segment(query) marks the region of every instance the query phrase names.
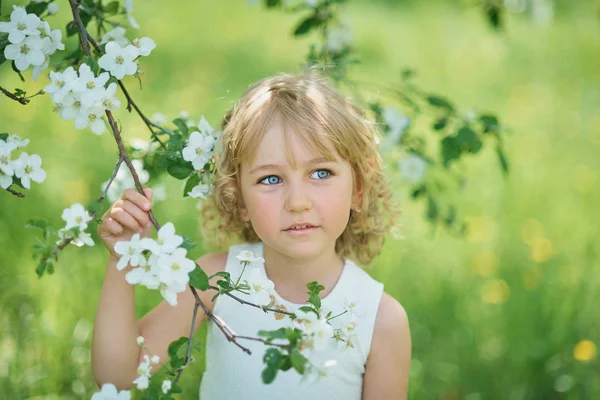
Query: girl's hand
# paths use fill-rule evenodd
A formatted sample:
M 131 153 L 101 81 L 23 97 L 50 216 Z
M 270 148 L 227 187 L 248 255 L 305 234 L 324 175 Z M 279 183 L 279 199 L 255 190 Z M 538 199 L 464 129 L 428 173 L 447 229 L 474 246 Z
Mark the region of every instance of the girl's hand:
M 98 234 L 112 257 L 117 259 L 122 256 L 117 254 L 114 249 L 115 244 L 120 241 L 129 241 L 134 234 L 138 233 L 143 237 L 149 237 L 152 231 L 152 224 L 149 218 L 148 212 L 152 206 L 152 190 L 149 188 L 144 189 L 145 197 L 134 189 L 129 189 L 124 192 L 121 198 L 112 204 L 102 218 L 103 223 L 98 225 Z

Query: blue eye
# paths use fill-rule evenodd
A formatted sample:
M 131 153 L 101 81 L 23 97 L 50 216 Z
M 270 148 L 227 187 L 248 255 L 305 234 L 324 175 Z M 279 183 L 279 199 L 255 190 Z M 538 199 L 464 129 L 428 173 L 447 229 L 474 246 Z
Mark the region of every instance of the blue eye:
M 271 175 L 261 179 L 259 182 L 268 185 L 273 185 L 277 184 L 281 182 L 281 179 L 278 177 L 274 175 Z
M 328 170 L 324 169 L 321 169 L 314 171 L 311 176 L 311 177 L 322 180 L 328 178 L 331 174 L 332 173 Z

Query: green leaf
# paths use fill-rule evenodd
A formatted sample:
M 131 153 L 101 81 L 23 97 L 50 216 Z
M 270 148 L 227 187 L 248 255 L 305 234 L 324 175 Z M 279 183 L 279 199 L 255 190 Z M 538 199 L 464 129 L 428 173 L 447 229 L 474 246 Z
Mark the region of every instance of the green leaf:
M 177 369 L 184 365 L 185 361 L 185 357 L 187 352 L 187 348 L 189 340 L 187 337 L 180 337 L 180 338 L 170 343 L 168 347 L 168 353 L 170 360 L 170 364 L 173 369 Z
M 38 3 L 31 1 L 25 8 L 26 12 L 28 13 L 32 13 L 38 16 L 39 17 L 42 13 L 46 11 L 48 4 L 49 3 L 42 2 Z
M 167 142 L 167 146 L 169 150 L 168 155 L 174 154 L 178 154 L 178 152 L 184 148 L 184 139 L 182 134 L 180 133 L 175 133 L 173 134 L 172 134 Z
M 189 285 L 202 291 L 208 290 L 209 286 L 209 280 L 207 274 L 200 268 L 196 268 L 189 273 Z
M 497 132 L 499 127 L 499 122 L 496 116 L 488 114 L 487 114 L 479 116 L 479 120 L 483 126 L 484 133 L 493 132 Z
M 265 353 L 263 360 L 267 367 L 262 371 L 261 377 L 262 376 L 263 383 L 267 384 L 272 383 L 275 378 L 281 362 L 282 355 L 279 349 L 273 348 L 269 348 Z
M 191 163 L 182 159 L 177 159 L 179 160 L 172 161 L 167 168 L 167 172 L 172 176 L 178 179 L 182 180 L 188 177 L 194 170 L 194 169 Z
M 294 31 L 294 36 L 299 36 L 307 34 L 314 27 L 318 26 L 319 22 L 318 17 L 317 19 L 316 15 L 311 15 L 300 22 Z
M 317 313 L 316 312 L 313 307 L 307 306 L 301 306 L 303 307 L 299 307 L 299 310 L 306 312 L 313 312 Z
M 472 153 L 476 153 L 480 151 L 482 147 L 482 143 L 477 134 L 474 130 L 467 126 L 463 126 L 458 130 L 456 137 L 456 142 L 461 148 L 464 151 Z
M 103 10 L 106 15 L 113 15 L 118 13 L 119 9 L 119 2 L 117 1 L 112 1 L 103 7 Z
M 100 70 L 100 68 L 96 60 L 93 56 L 89 55 L 91 56 L 84 56 L 83 59 L 83 63 L 87 64 L 90 68 L 94 75 L 97 75 Z
M 440 96 L 432 95 L 428 95 L 427 98 L 428 103 L 433 107 L 445 109 L 449 111 L 454 111 L 454 109 L 451 103 L 446 99 Z
M 188 137 L 188 135 L 189 129 L 185 120 L 181 118 L 177 118 L 172 121 L 176 126 L 183 136 Z
M 21 71 L 18 70 L 14 61 L 11 64 L 13 71 L 18 74 L 19 77 L 22 82 L 25 82 L 25 79 L 22 74 Z
M 315 294 L 311 295 L 308 301 L 309 303 L 313 304 L 315 308 L 320 309 L 321 305 L 321 300 L 318 294 Z
M 266 7 L 268 8 L 272 8 L 280 5 L 281 1 L 282 0 L 266 0 Z
M 35 270 L 39 278 L 41 278 L 45 271 L 47 266 L 47 261 L 44 261 L 39 263 Z
M 9 134 L 7 133 L 0 133 L 0 140 L 2 140 L 6 142 L 9 136 Z
M 231 280 L 229 272 L 220 271 L 210 276 L 209 277 L 208 279 L 210 280 L 215 277 L 218 276 L 220 276 L 224 278 L 229 281 L 230 280 Z
M 47 220 L 40 218 L 36 218 L 38 219 L 31 219 L 26 221 L 25 226 L 27 228 L 37 228 L 42 230 L 43 231 L 47 229 L 47 228 L 51 226 L 49 222 Z
M 428 196 L 428 200 L 427 217 L 432 221 L 434 221 L 438 219 L 439 213 L 438 207 L 431 195 Z
M 6 58 L 4 56 L 4 50 L 6 46 L 10 44 L 10 43 L 8 40 L 8 36 L 6 36 L 2 35 L 0 38 L 0 65 L 4 63 L 6 60 Z
M 450 162 L 459 158 L 461 154 L 461 149 L 459 144 L 454 136 L 447 136 L 442 140 L 441 144 L 442 158 L 444 166 L 447 168 Z
M 306 357 L 302 355 L 299 351 L 295 350 L 290 354 L 291 363 L 295 370 L 300 374 L 304 374 L 305 368 L 308 361 Z
M 189 237 L 182 235 L 182 236 L 184 240 L 180 246 L 188 251 L 196 247 L 197 244 L 198 243 Z
M 79 33 L 77 25 L 75 21 L 69 21 L 71 22 L 67 23 L 65 30 L 66 30 L 67 36 L 68 37 L 74 36 L 75 35 Z
M 200 182 L 200 175 L 196 173 L 196 174 L 191 175 L 189 179 L 186 182 L 184 189 L 183 197 L 188 197 L 188 193 L 192 191 L 193 188 L 197 186 Z
M 497 155 L 503 171 L 506 175 L 509 171 L 509 165 L 502 148 L 501 145 L 497 145 L 496 150 Z
M 262 337 L 264 337 L 272 339 L 285 339 L 286 337 L 286 329 L 284 328 L 279 328 L 279 329 L 271 331 L 261 330 L 259 330 L 258 335 Z
M 423 195 L 427 192 L 426 186 L 425 185 L 421 185 L 416 188 L 415 188 L 411 194 L 412 199 L 416 199 Z
M 447 126 L 448 118 L 444 116 L 437 119 L 433 125 L 434 130 L 439 131 L 443 129 Z

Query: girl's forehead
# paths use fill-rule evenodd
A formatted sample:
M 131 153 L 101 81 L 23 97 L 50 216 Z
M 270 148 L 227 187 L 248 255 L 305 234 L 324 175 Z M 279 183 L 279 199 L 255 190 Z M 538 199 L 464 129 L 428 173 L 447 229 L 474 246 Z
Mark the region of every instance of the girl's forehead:
M 264 164 L 290 165 L 295 168 L 298 165 L 302 165 L 318 159 L 322 161 L 340 161 L 341 157 L 336 150 L 332 141 L 324 135 L 284 126 L 280 124 L 272 124 L 257 142 L 253 154 L 247 154 L 244 160 L 247 165 Z

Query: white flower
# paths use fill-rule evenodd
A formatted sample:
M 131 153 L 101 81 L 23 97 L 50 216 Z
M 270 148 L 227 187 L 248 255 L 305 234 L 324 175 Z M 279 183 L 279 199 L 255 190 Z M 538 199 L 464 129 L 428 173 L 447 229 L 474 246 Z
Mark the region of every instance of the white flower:
M 136 384 L 137 389 L 142 391 L 148 388 L 149 386 L 149 377 L 144 375 L 141 375 L 132 382 L 135 384 Z
M 13 11 L 10 16 L 10 22 L 0 22 L 0 32 L 9 33 L 8 39 L 10 43 L 17 44 L 23 42 L 27 35 L 32 36 L 38 36 L 39 32 L 37 29 L 41 21 L 35 14 L 27 14 L 24 8 L 15 6 L 13 6 Z
M 138 64 L 134 61 L 138 54 L 138 49 L 129 45 L 123 48 L 116 42 L 111 41 L 106 44 L 105 50 L 105 54 L 99 59 L 98 63 L 100 67 L 107 71 L 117 79 L 121 79 L 126 75 L 133 75 L 137 72 Z
M 39 66 L 43 64 L 45 60 L 45 57 L 42 50 L 44 44 L 43 40 L 38 37 L 40 36 L 28 36 L 25 40 L 19 43 L 7 45 L 4 51 L 4 55 L 7 60 L 13 60 L 17 69 L 20 71 L 26 70 L 30 65 Z
M 170 380 L 164 380 L 161 387 L 164 394 L 167 394 L 171 389 L 172 384 Z
M 11 152 L 17 148 L 16 144 L 9 142 L 0 141 L 0 170 L 7 175 L 12 176 L 14 173 L 14 166 L 15 162 L 11 161 Z
M 58 231 L 59 239 L 61 239 L 55 243 L 60 244 L 64 239 L 71 238 L 71 243 L 81 248 L 83 245 L 94 246 L 94 242 L 90 234 L 82 230 L 81 229 L 77 237 L 73 237 L 70 230 L 63 228 Z
M 152 254 L 147 261 L 146 265 L 140 267 L 134 268 L 126 274 L 125 280 L 131 285 L 140 284 L 152 290 L 158 289 L 160 284 L 159 275 L 160 269 L 157 262 L 157 256 L 154 254 Z
M 50 15 L 54 15 L 58 13 L 59 9 L 59 7 L 57 3 L 53 2 L 49 4 L 48 4 L 47 8 L 48 12 Z
M 119 270 L 123 270 L 129 263 L 132 267 L 145 266 L 147 261 L 145 257 L 142 253 L 145 249 L 143 245 L 143 240 L 140 240 L 140 234 L 136 233 L 131 237 L 130 241 L 120 241 L 115 244 L 114 248 L 115 252 L 121 255 L 116 267 Z
M 136 20 L 134 18 L 132 14 L 133 12 L 133 0 L 125 0 L 124 4 L 124 8 L 128 21 L 133 28 L 135 29 L 139 29 L 140 27 Z
M 157 355 L 153 355 L 151 358 L 151 363 L 154 364 L 159 364 L 160 362 L 160 357 Z
M 131 45 L 136 49 L 139 56 L 148 56 L 151 52 L 156 46 L 155 42 L 151 38 L 147 37 L 137 38 L 132 41 Z
M 195 170 L 201 170 L 209 160 L 212 154 L 211 152 L 214 146 L 214 138 L 211 136 L 202 134 L 196 131 L 191 133 L 188 141 L 188 145 L 183 149 L 183 156 L 184 160 L 192 162 L 192 164 Z
M 180 110 L 179 117 L 184 120 L 189 119 L 190 115 L 188 111 L 184 110 L 182 110 L 181 112 Z
M 252 263 L 254 262 L 263 263 L 265 262 L 264 258 L 260 257 L 255 257 L 252 251 L 246 250 L 244 250 L 239 252 L 236 256 L 236 258 L 242 262 L 247 262 Z
M 31 140 L 27 139 L 21 140 L 19 136 L 16 134 L 11 134 L 7 139 L 7 143 L 11 143 L 15 145 L 17 149 L 18 148 L 21 148 L 27 146 Z
M 164 123 L 167 121 L 167 117 L 164 114 L 157 112 L 152 115 L 151 120 L 152 121 L 157 124 L 159 124 L 159 125 Z
M 101 43 L 106 43 L 110 41 L 114 41 L 118 43 L 121 47 L 125 47 L 129 44 L 129 40 L 125 36 L 126 31 L 125 28 L 118 26 L 104 34 L 101 40 Z
M 305 0 L 305 2 L 309 7 L 316 8 L 318 4 L 318 0 Z
M 351 29 L 347 26 L 338 27 L 330 29 L 327 33 L 327 37 L 325 45 L 330 52 L 335 53 L 339 53 L 351 44 L 353 39 L 352 33 Z
M 104 92 L 104 86 L 110 77 L 108 73 L 105 72 L 96 77 L 87 64 L 83 63 L 79 68 L 79 77 L 74 82 L 72 86 L 72 90 L 82 94 L 81 100 L 85 106 L 90 107 L 94 105 L 94 103 L 100 99 Z
M 9 175 L 5 174 L 1 169 L 0 172 L 0 187 L 3 189 L 7 189 L 12 183 L 12 175 Z
M 140 346 L 144 344 L 145 342 L 145 340 L 143 336 L 138 336 L 136 340 L 138 345 Z
M 104 89 L 100 97 L 100 101 L 104 109 L 112 111 L 120 108 L 121 104 L 120 100 L 116 96 L 117 84 L 113 82 L 108 85 L 107 89 Z
M 327 360 L 321 365 L 316 365 L 312 363 L 307 364 L 305 371 L 303 375 L 303 381 L 306 383 L 313 383 L 324 377 L 327 377 L 328 373 L 328 369 L 336 365 L 338 363 L 334 360 Z
M 206 200 L 211 192 L 212 186 L 208 184 L 203 184 L 201 183 L 196 186 L 189 192 L 188 191 L 188 196 L 189 196 L 193 198 L 200 198 L 204 200 Z
M 193 271 L 196 266 L 195 262 L 186 257 L 187 250 L 183 248 L 178 248 L 171 254 L 161 254 L 158 258 L 158 263 L 160 266 L 160 278 L 161 282 L 172 282 L 177 281 L 186 284 L 189 282 L 189 272 Z
M 138 367 L 137 372 L 141 375 L 137 379 L 133 381 L 137 386 L 138 390 L 144 390 L 148 388 L 149 384 L 149 379 L 151 376 L 151 371 L 152 369 L 149 357 L 148 355 L 144 355 L 144 360 Z
M 401 174 L 404 178 L 414 183 L 421 182 L 424 176 L 427 169 L 427 163 L 425 159 L 414 153 L 410 153 L 399 161 L 399 166 Z
M 162 254 L 170 254 L 174 253 L 177 248 L 183 243 L 183 238 L 180 236 L 175 234 L 175 230 L 174 226 L 170 221 L 160 228 L 158 232 L 158 239 L 154 242 L 151 238 L 150 240 L 155 243 L 148 242 L 147 248 L 157 255 Z
M 91 400 L 131 400 L 131 392 L 124 390 L 119 392 L 114 385 L 110 383 L 105 383 L 102 387 L 100 392 L 97 392 L 92 395 Z
M 383 117 L 385 122 L 389 129 L 388 135 L 389 139 L 388 139 L 391 144 L 395 144 L 399 143 L 401 139 L 403 134 L 410 125 L 412 119 L 402 114 L 395 108 L 389 108 L 384 108 L 382 112 Z
M 213 129 L 207 121 L 203 115 L 202 115 L 197 127 L 200 132 L 201 133 L 207 136 L 212 136 L 213 134 Z
M 90 125 L 92 131 L 96 134 L 102 134 L 106 130 L 106 126 L 103 118 L 104 114 L 104 109 L 99 107 L 93 107 L 91 108 L 87 108 L 82 110 L 76 118 L 74 125 L 76 129 L 83 129 Z
M 162 278 L 159 288 L 161 294 L 166 301 L 172 306 L 177 306 L 177 294 L 182 292 L 186 290 L 186 284 L 178 280 L 174 279 L 169 279 L 173 277 L 170 275 L 166 275 L 164 281 Z
M 274 283 L 270 280 L 262 276 L 260 270 L 256 268 L 252 268 L 247 271 L 247 275 L 245 281 L 250 289 L 250 295 L 254 303 L 258 305 L 265 306 L 271 303 L 271 296 L 274 296 L 275 292 L 274 287 Z
M 34 66 L 32 69 L 32 77 L 34 81 L 38 81 L 37 80 L 43 71 L 46 70 L 49 65 L 50 59 L 49 55 L 45 55 L 44 58 L 44 63 L 39 66 Z
M 61 103 L 69 93 L 74 85 L 78 78 L 77 73 L 72 67 L 69 67 L 62 73 L 52 71 L 50 74 L 51 83 L 44 87 L 44 91 L 48 93 L 54 103 Z
M 66 225 L 65 229 L 70 229 L 76 227 L 80 228 L 82 230 L 86 230 L 88 223 L 92 220 L 91 216 L 81 203 L 75 203 L 69 208 L 64 209 L 61 218 L 66 221 Z
M 21 179 L 21 183 L 25 188 L 30 189 L 30 181 L 32 180 L 38 183 L 42 183 L 46 177 L 46 172 L 41 168 L 42 160 L 39 155 L 34 154 L 30 156 L 27 153 L 23 152 L 15 163 L 15 167 L 14 172 L 17 177 Z

